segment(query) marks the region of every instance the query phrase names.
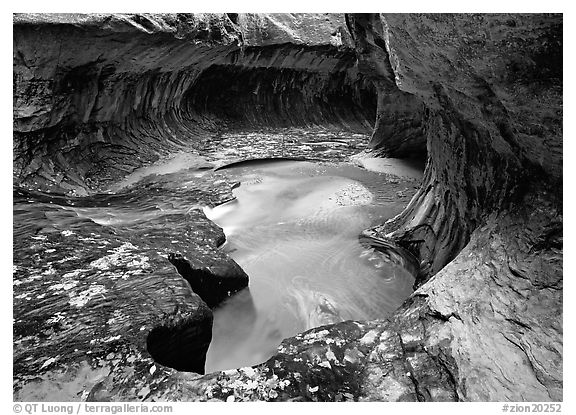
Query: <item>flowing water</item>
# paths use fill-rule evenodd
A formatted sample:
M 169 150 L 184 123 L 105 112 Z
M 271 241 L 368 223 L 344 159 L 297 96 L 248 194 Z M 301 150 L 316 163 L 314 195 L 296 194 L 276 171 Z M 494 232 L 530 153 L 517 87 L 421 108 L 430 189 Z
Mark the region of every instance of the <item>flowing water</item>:
M 170 251 L 186 251 L 187 241 L 201 233 L 203 213 L 224 229 L 227 239 L 222 249 L 238 262 L 250 277 L 249 288 L 232 297 L 214 311 L 214 331 L 206 366 L 207 372 L 261 363 L 272 355 L 282 339 L 316 326 L 352 319 L 361 320 L 387 317 L 410 294 L 414 278 L 403 269 L 385 262 L 377 251 L 360 245 L 358 235 L 363 229 L 391 218 L 402 210 L 415 190 L 416 182 L 368 171 L 347 163 L 279 161 L 241 164 L 218 171 L 207 170 L 212 164 L 203 158 L 189 154 L 180 154 L 165 163 L 135 172 L 105 193 L 83 198 L 76 198 L 14 189 L 14 327 L 17 338 L 24 340 L 62 315 L 73 333 L 84 331 L 83 313 L 98 299 L 104 303 L 90 311 L 90 321 L 109 321 L 110 316 L 98 313 L 113 313 L 115 300 L 125 302 L 129 292 L 162 289 L 162 275 L 176 272 L 165 258 Z M 229 189 L 235 181 L 242 183 L 232 191 L 236 199 L 210 208 L 229 197 Z M 72 300 L 68 303 L 55 295 L 63 289 Z M 133 303 L 130 308 L 141 308 L 145 317 L 147 304 Z
M 240 264 L 250 277 L 250 289 L 232 298 L 215 311 L 213 340 L 209 349 L 206 368 L 211 371 L 255 364 L 271 356 L 282 339 L 310 328 L 351 319 L 374 319 L 386 317 L 411 293 L 414 278 L 404 269 L 384 261 L 376 251 L 360 245 L 358 235 L 363 229 L 391 218 L 401 211 L 405 203 L 383 185 L 384 177 L 346 164 L 333 165 L 285 161 L 279 162 L 249 164 L 228 170 L 242 184 L 234 190 L 235 200 L 205 211 L 206 215 L 225 230 L 227 241 L 223 248 Z

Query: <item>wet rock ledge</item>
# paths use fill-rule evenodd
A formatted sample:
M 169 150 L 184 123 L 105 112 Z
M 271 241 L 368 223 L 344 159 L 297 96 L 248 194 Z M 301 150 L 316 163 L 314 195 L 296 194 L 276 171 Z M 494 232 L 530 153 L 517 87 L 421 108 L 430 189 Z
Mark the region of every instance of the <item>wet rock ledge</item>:
M 541 14 L 454 14 L 230 15 L 15 16 L 14 29 L 14 182 L 18 187 L 87 194 L 141 164 L 175 148 L 196 147 L 231 128 L 322 126 L 370 134 L 369 155 L 426 160 L 426 169 L 420 188 L 401 215 L 365 233 L 406 250 L 419 262 L 418 289 L 387 321 L 346 322 L 317 328 L 284 341 L 275 356 L 259 366 L 204 375 L 181 372 L 154 364 L 142 345 L 154 311 L 138 309 L 147 301 L 121 300 L 134 308 L 129 320 L 109 313 L 131 340 L 111 350 L 112 332 L 90 344 L 95 327 L 114 327 L 78 311 L 63 291 L 61 304 L 74 310 L 73 321 L 84 324 L 71 331 L 54 317 L 54 327 L 45 327 L 41 302 L 34 312 L 19 309 L 27 290 L 15 297 L 15 399 L 43 400 L 50 396 L 102 400 L 235 400 L 536 401 L 563 400 L 562 254 L 562 15 Z M 15 282 L 34 291 L 38 271 L 64 285 L 71 278 L 39 253 L 18 259 L 21 247 L 15 246 Z M 170 270 L 159 287 L 167 293 L 151 310 L 172 310 L 177 306 L 194 313 L 192 295 L 184 280 Z M 58 366 L 60 344 L 74 344 L 79 343 L 68 365 Z M 92 262 L 94 253 L 79 249 L 72 270 Z M 56 243 L 66 235 L 56 229 L 43 236 Z M 168 264 L 155 260 L 150 269 L 159 276 Z M 141 272 L 147 267 L 127 264 L 122 272 Z M 102 360 L 102 364 L 84 363 L 88 352 Z M 223 78 L 229 100 L 216 93 Z M 31 362 L 26 350 L 38 350 Z

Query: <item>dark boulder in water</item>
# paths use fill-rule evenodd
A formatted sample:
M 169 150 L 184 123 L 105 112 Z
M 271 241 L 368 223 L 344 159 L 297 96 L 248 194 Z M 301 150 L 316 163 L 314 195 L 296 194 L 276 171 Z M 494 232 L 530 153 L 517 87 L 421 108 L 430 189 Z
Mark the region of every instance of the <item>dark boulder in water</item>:
M 216 265 L 214 269 L 202 268 L 193 268 L 188 260 L 178 253 L 170 253 L 167 258 L 176 268 L 178 272 L 190 285 L 193 291 L 202 298 L 210 308 L 214 308 L 227 298 L 248 286 L 248 277 L 244 271 L 236 264 L 232 261 Z

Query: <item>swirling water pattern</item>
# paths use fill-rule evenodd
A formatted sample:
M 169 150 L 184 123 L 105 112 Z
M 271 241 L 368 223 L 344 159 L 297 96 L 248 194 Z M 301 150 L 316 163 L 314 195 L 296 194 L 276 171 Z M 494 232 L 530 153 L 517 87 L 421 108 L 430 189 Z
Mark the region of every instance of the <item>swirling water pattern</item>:
M 242 184 L 234 190 L 235 200 L 205 211 L 206 215 L 224 229 L 228 240 L 223 247 L 250 276 L 250 289 L 230 299 L 215 311 L 213 340 L 207 357 L 207 372 L 259 363 L 271 356 L 282 339 L 314 327 L 352 319 L 357 320 L 385 318 L 403 302 L 412 291 L 413 277 L 405 270 L 382 260 L 377 252 L 360 245 L 358 235 L 363 229 L 391 218 L 401 211 L 403 204 L 381 189 L 384 176 L 347 165 L 322 165 L 306 162 L 283 161 L 231 168 L 228 173 L 236 176 Z

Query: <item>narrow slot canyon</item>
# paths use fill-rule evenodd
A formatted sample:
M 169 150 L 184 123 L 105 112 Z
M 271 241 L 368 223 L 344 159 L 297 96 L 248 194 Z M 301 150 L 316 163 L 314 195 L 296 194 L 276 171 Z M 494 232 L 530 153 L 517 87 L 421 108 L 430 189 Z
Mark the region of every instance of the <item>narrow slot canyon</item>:
M 563 352 L 562 87 L 562 15 L 546 14 L 14 14 L 13 224 L 14 401 L 562 401 Z

